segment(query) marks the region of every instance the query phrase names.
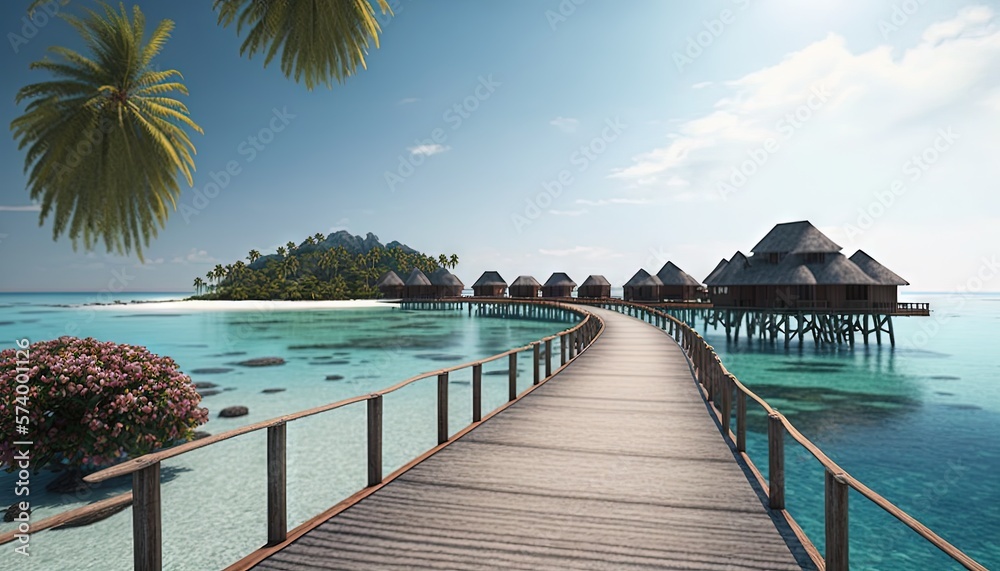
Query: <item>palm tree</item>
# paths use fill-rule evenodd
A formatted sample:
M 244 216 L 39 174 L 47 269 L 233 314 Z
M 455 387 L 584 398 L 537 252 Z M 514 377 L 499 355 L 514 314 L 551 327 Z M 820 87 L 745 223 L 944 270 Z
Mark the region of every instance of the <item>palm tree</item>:
M 459 262 L 459 258 L 456 253 L 455 255 L 454 253 L 450 256 L 449 263 L 449 264 L 451 268 L 452 269 L 456 268 Z
M 248 254 L 247 258 L 251 265 L 261 257 L 261 253 L 253 248 Z
M 196 277 L 194 280 L 193 285 L 196 291 L 196 294 L 200 294 L 205 285 L 204 280 L 200 277 Z
M 317 232 L 313 237 L 317 245 L 318 244 L 319 244 L 326 240 L 326 236 L 322 233 L 321 232 Z
M 276 251 L 278 255 L 282 258 L 286 258 L 286 249 L 283 247 L 278 247 Z
M 448 263 L 448 258 L 445 254 L 440 254 L 437 261 L 438 265 L 443 268 L 447 268 L 449 261 Z
M 187 107 L 172 95 L 188 93 L 177 70 L 156 71 L 152 61 L 161 52 L 175 24 L 163 19 L 147 38 L 144 17 L 138 6 L 133 8 L 131 21 L 123 4 L 118 12 L 103 3 L 103 14 L 87 9 L 85 17 L 63 16 L 80 34 L 89 52 L 85 54 L 63 47 L 49 48 L 61 61 L 45 59 L 31 64 L 31 68 L 50 72 L 54 79 L 25 86 L 18 91 L 15 102 L 29 101 L 23 114 L 9 124 L 20 149 L 27 148 L 25 161 L 30 197 L 41 202 L 40 224 L 53 215 L 53 240 L 66 233 L 76 247 L 81 242 L 88 251 L 102 240 L 108 251 L 127 253 L 134 249 L 142 260 L 142 250 L 164 225 L 180 194 L 178 179 L 181 175 L 191 187 L 194 149 L 185 127 L 201 134 L 202 130 L 190 117 Z
M 218 23 L 226 27 L 235 22 L 237 34 L 241 34 L 245 27 L 249 30 L 239 52 L 252 58 L 258 52 L 263 53 L 265 67 L 280 53 L 281 71 L 296 82 L 303 81 L 309 90 L 320 84 L 330 86 L 331 78 L 341 82 L 365 66 L 365 57 L 370 42 L 378 47 L 380 30 L 372 5 L 366 0 L 215 0 L 213 8 L 219 11 Z M 377 0 L 383 13 L 391 12 L 387 0 Z
M 292 241 L 288 241 L 286 245 L 286 248 L 290 256 L 293 252 L 294 253 L 297 248 L 296 244 Z

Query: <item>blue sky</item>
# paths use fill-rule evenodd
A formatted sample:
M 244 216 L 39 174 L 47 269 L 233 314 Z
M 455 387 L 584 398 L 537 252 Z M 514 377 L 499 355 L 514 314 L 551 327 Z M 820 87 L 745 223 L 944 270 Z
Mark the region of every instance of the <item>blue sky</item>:
M 396 16 L 384 21 L 381 48 L 370 53 L 367 70 L 340 85 L 308 91 L 257 59 L 240 58 L 235 30 L 218 28 L 208 2 L 139 2 L 149 24 L 169 17 L 178 25 L 157 63 L 181 71 L 192 94 L 184 100 L 206 133 L 192 137 L 197 148 L 195 189 L 184 187 L 181 206 L 147 251 L 147 260 L 74 250 L 68 240 L 52 241 L 50 224 L 41 227 L 27 197 L 23 158 L 12 137 L 0 138 L 0 291 L 100 291 L 125 274 L 128 291 L 178 291 L 212 267 L 313 234 L 341 229 L 401 241 L 428 253 L 458 253 L 458 275 L 469 285 L 484 270 L 498 269 L 505 278 L 565 271 L 580 283 L 590 273 L 603 273 L 618 286 L 642 266 L 654 272 L 669 259 L 699 279 L 736 250 L 748 251 L 775 223 L 809 219 L 851 254 L 860 247 L 910 281 L 912 290 L 1000 289 L 996 263 L 1000 241 L 997 128 L 1000 120 L 1000 2 L 865 0 L 723 0 L 699 2 L 619 0 L 395 0 Z M 67 23 L 55 20 L 24 34 L 24 1 L 0 6 L 0 73 L 4 78 L 0 120 L 5 126 L 23 110 L 12 101 L 19 86 L 45 78 L 27 67 L 51 45 L 78 45 Z M 229 166 L 238 173 L 207 203 L 195 198 Z M 94 4 L 75 0 L 65 11 Z

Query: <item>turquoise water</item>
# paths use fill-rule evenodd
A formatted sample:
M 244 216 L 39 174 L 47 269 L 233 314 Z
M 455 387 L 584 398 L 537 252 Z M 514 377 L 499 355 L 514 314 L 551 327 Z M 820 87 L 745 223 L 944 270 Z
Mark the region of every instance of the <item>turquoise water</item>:
M 89 295 L 45 294 L 0 294 L 0 339 L 6 349 L 23 336 L 35 341 L 70 334 L 146 346 L 155 353 L 171 356 L 194 381 L 214 383 L 219 393 L 203 398 L 212 418 L 201 430 L 218 433 L 258 421 L 381 389 L 414 375 L 495 354 L 567 328 L 570 322 L 514 320 L 470 316 L 466 311 L 405 312 L 392 305 L 377 308 L 292 311 L 233 311 L 137 310 L 133 307 L 66 307 L 88 301 L 113 301 Z M 163 463 L 164 568 L 200 571 L 225 567 L 266 542 L 265 433 L 258 432 L 201 449 Z M 365 403 L 291 423 L 288 428 L 288 511 L 290 528 L 306 520 L 365 486 Z M 41 532 L 31 538 L 29 558 L 3 553 L 0 570 L 131 569 L 131 517 L 126 511 L 84 528 Z M 384 397 L 384 473 L 388 473 L 436 444 L 436 378 L 430 378 Z M 43 488 L 54 476 L 46 472 L 31 478 L 32 519 L 36 520 L 128 490 L 131 482 L 112 482 L 89 494 L 49 494 Z M 451 431 L 457 431 L 471 422 L 471 368 L 451 376 L 449 405 Z M 506 358 L 483 366 L 484 413 L 507 401 Z M 234 364 L 243 359 L 271 356 L 287 360 L 283 367 L 247 368 Z M 15 501 L 13 474 L 0 473 L 0 503 L 4 509 Z M 249 415 L 231 419 L 217 418 L 218 410 L 235 404 L 249 407 Z M 519 390 L 526 389 L 532 379 L 524 358 L 519 360 Z M 128 297 L 149 300 L 178 298 L 167 293 Z M 12 524 L 0 524 L 0 531 L 12 530 Z M 285 391 L 267 394 L 261 391 L 281 388 Z M 14 543 L 0 548 L 13 551 Z
M 1000 295 L 913 294 L 902 300 L 931 302 L 932 316 L 894 319 L 897 346 L 815 347 L 812 341 L 785 349 L 783 343 L 727 342 L 723 329 L 702 331 L 732 373 L 782 413 L 843 468 L 989 568 L 1000 568 L 1000 361 L 996 340 L 1000 339 Z M 851 569 L 946 569 L 961 568 L 909 529 L 853 491 L 849 497 Z M 823 470 L 805 450 L 786 439 L 786 507 L 823 552 Z M 767 473 L 766 418 L 750 403 L 749 453 L 763 473 Z

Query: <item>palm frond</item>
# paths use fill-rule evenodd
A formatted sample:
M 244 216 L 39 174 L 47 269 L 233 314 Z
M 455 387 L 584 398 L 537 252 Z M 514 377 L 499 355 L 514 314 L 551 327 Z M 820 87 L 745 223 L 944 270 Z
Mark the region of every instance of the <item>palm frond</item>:
M 240 53 L 251 58 L 259 53 L 264 55 L 265 68 L 280 54 L 280 67 L 285 76 L 304 83 L 309 90 L 320 84 L 330 87 L 332 79 L 341 82 L 366 66 L 365 58 L 370 46 L 378 47 L 381 30 L 372 5 L 368 0 L 215 0 L 213 7 L 218 11 L 218 23 L 223 26 L 236 25 L 237 34 L 242 35 L 245 29 L 247 34 L 241 46 Z M 383 13 L 392 13 L 387 0 L 376 0 Z
M 99 10 L 86 9 L 82 16 L 62 16 L 80 35 L 86 47 L 83 54 L 59 46 L 49 50 L 59 61 L 45 60 L 33 63 L 31 68 L 48 72 L 54 79 L 24 86 L 17 94 L 16 102 L 26 103 L 24 113 L 9 124 L 19 148 L 26 149 L 25 163 L 30 197 L 41 202 L 40 224 L 51 219 L 54 240 L 64 235 L 88 250 L 103 242 L 107 250 L 128 253 L 134 249 L 142 260 L 142 250 L 165 224 L 180 195 L 179 177 L 192 184 L 195 149 L 187 131 L 203 132 L 191 118 L 188 108 L 172 95 L 188 93 L 177 70 L 157 71 L 151 69 L 153 59 L 161 52 L 174 25 L 168 19 L 159 24 L 147 40 L 144 15 L 137 6 L 129 13 L 121 3 L 117 9 L 102 3 Z

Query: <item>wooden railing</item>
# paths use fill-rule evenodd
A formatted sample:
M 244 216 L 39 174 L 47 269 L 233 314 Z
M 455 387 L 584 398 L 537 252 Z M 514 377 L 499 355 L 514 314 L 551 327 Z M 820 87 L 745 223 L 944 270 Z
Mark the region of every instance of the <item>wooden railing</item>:
M 592 304 L 642 319 L 664 330 L 676 340 L 689 357 L 697 379 L 724 433 L 761 483 L 767 496 L 770 509 L 782 511 L 818 568 L 828 571 L 847 571 L 849 567 L 848 533 L 849 529 L 848 490 L 853 489 L 911 529 L 966 569 L 977 571 L 987 571 L 985 567 L 938 535 L 901 509 L 854 477 L 834 462 L 817 446 L 802 434 L 779 412 L 743 384 L 727 370 L 714 350 L 699 333 L 685 323 L 664 312 L 637 303 L 603 300 Z M 785 478 L 784 439 L 785 434 L 811 454 L 825 469 L 825 557 L 821 555 L 785 508 Z M 761 408 L 768 416 L 768 480 L 764 479 L 746 451 L 747 418 L 746 413 L 748 399 Z M 730 426 L 735 394 L 735 434 Z
M 33 532 L 51 528 L 96 513 L 113 505 L 120 505 L 132 499 L 134 569 L 142 571 L 160 571 L 162 567 L 161 481 L 160 466 L 163 461 L 236 437 L 263 430 L 267 430 L 267 547 L 279 544 L 288 539 L 286 496 L 286 427 L 288 423 L 362 402 L 367 402 L 367 488 L 361 492 L 383 484 L 382 451 L 383 397 L 421 380 L 437 377 L 437 449 L 447 444 L 525 395 L 560 371 L 598 338 L 604 326 L 600 318 L 584 310 L 553 302 L 500 299 L 463 299 L 465 303 L 528 304 L 559 309 L 582 317 L 581 323 L 558 333 L 484 359 L 418 375 L 382 390 L 264 421 L 186 443 L 136 458 L 85 477 L 85 481 L 92 484 L 127 475 L 132 475 L 132 490 L 109 499 L 48 518 L 32 525 Z M 449 374 L 467 368 L 472 368 L 472 423 L 454 435 L 449 432 Z M 508 361 L 508 402 L 484 417 L 482 413 L 482 365 L 507 357 Z M 519 394 L 517 390 L 517 355 L 530 351 L 533 367 L 532 386 Z M 559 341 L 559 368 L 552 370 L 553 343 Z M 15 531 L 0 535 L 0 544 L 15 541 Z M 545 354 L 544 378 L 540 370 L 542 350 Z M 410 467 L 412 462 L 388 477 L 392 478 Z

